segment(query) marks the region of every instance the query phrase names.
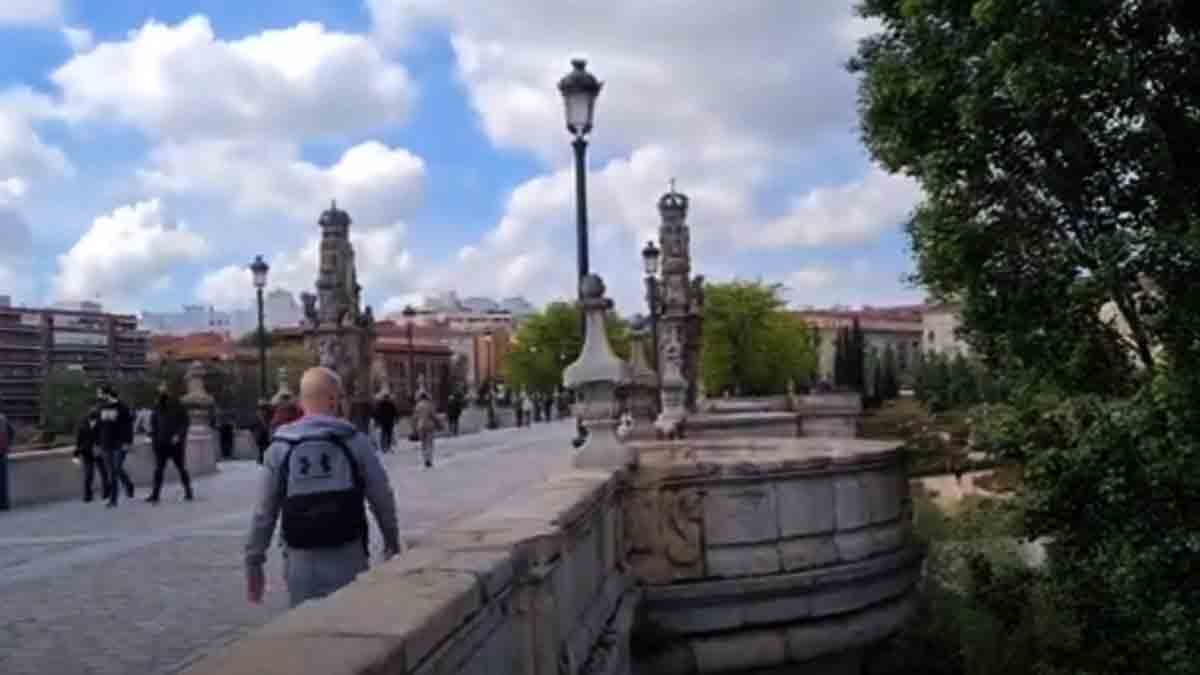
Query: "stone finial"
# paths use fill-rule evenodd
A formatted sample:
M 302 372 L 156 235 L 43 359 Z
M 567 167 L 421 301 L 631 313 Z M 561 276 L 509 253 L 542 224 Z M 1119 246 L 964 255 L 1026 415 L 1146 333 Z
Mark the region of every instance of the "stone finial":
M 187 393 L 181 398 L 181 402 L 187 407 L 207 409 L 213 402 L 213 398 L 206 390 L 204 380 L 207 370 L 201 361 L 197 360 L 192 362 L 187 371 L 185 376 L 187 387 Z
M 585 342 L 579 358 L 565 369 L 563 379 L 564 385 L 576 390 L 580 395 L 575 411 L 588 432 L 586 441 L 579 451 L 574 462 L 577 467 L 622 467 L 630 461 L 631 455 L 617 437 L 617 415 L 619 411 L 616 395 L 617 388 L 629 380 L 629 367 L 614 352 L 608 338 L 605 323 L 606 312 L 613 304 L 605 296 L 605 285 L 597 275 L 587 275 L 581 284 L 581 300 L 586 316 Z

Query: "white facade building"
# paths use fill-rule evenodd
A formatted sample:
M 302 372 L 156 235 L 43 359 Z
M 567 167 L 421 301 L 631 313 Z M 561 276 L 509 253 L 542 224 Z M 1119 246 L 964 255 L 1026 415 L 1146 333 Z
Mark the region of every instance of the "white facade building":
M 967 356 L 971 353 L 968 344 L 957 336 L 957 330 L 961 323 L 959 303 L 942 303 L 940 304 L 928 304 L 922 314 L 922 325 L 921 348 L 924 353 L 934 353 L 951 357 L 960 354 Z
M 158 312 L 144 311 L 140 318 L 141 328 L 152 333 L 179 335 L 203 332 L 218 332 L 235 338 L 257 329 L 257 308 L 226 310 L 221 310 L 205 305 L 185 305 L 180 312 Z M 269 328 L 290 327 L 299 324 L 303 312 L 290 291 L 278 289 L 266 294 L 264 298 L 264 323 Z

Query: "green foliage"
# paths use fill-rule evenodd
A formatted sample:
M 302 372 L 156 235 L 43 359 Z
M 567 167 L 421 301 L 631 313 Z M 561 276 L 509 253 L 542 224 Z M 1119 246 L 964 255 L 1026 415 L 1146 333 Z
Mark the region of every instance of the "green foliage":
M 914 396 L 934 412 L 960 409 L 986 402 L 996 402 L 1004 399 L 1011 390 L 1006 382 L 981 363 L 969 360 L 960 353 L 952 357 L 931 352 L 922 356 L 916 363 L 914 378 Z
M 503 367 L 506 381 L 514 389 L 545 394 L 552 393 L 562 386 L 562 374 L 567 365 L 577 359 L 583 344 L 579 311 L 576 304 L 564 302 L 549 303 L 541 312 L 524 319 L 507 355 Z M 610 311 L 606 317 L 606 328 L 610 342 L 620 358 L 627 358 L 629 353 L 629 329 L 628 324 Z
M 738 395 L 749 396 L 777 394 L 785 392 L 791 380 L 801 385 L 809 381 L 816 366 L 816 352 L 810 331 L 803 322 L 785 309 L 785 303 L 779 296 L 779 287 L 758 282 L 734 281 L 729 283 L 707 284 L 705 290 L 704 328 L 701 352 L 701 374 L 706 390 L 713 394 L 730 389 Z
M 1130 353 L 1143 368 L 1156 364 L 1155 345 L 1177 355 L 1200 356 L 1200 300 L 1191 290 L 1200 255 L 1200 201 L 1192 168 L 1200 161 L 1200 119 L 1190 102 L 1200 95 L 1200 85 L 1190 76 L 1200 52 L 1200 22 L 1184 2 L 1067 3 L 999 1 L 968 3 L 867 0 L 859 11 L 882 24 L 883 31 L 863 42 L 851 68 L 861 74 L 860 109 L 865 143 L 888 169 L 916 177 L 927 196 L 909 224 L 919 281 L 939 295 L 962 298 L 965 336 L 990 364 L 1023 369 L 1069 391 L 1128 394 Z M 1130 329 L 1121 337 L 1099 317 L 1099 308 L 1112 300 Z
M 864 336 L 856 316 L 851 326 L 838 328 L 835 353 L 834 385 L 839 388 L 853 391 L 868 392 L 867 384 L 872 384 L 873 373 L 868 362 Z
M 46 425 L 44 431 L 61 434 L 71 434 L 80 420 L 94 404 L 96 399 L 96 385 L 88 379 L 82 371 L 55 368 L 50 371 L 46 382 L 47 394 Z
M 899 396 L 899 388 L 898 369 L 896 353 L 892 345 L 888 344 L 885 349 L 880 366 L 881 378 L 878 394 L 882 400 L 893 400 Z
M 1012 383 L 1012 407 L 988 434 L 989 443 L 1023 459 L 1028 532 L 1055 539 L 1043 589 L 1048 613 L 1078 623 L 1078 639 L 1062 639 L 1057 649 L 1033 652 L 1042 673 L 1200 673 L 1200 476 L 1200 292 L 1200 197 L 1194 168 L 1200 165 L 1200 77 L 1200 17 L 1192 1 L 1115 2 L 864 0 L 859 11 L 883 30 L 863 42 L 851 68 L 861 74 L 860 107 L 865 143 L 885 168 L 917 179 L 925 197 L 908 226 L 920 281 L 937 295 L 961 298 L 964 336 L 985 362 Z M 965 396 L 963 382 L 922 388 L 930 400 Z M 1100 308 L 1111 302 L 1128 330 L 1120 333 L 1100 318 Z

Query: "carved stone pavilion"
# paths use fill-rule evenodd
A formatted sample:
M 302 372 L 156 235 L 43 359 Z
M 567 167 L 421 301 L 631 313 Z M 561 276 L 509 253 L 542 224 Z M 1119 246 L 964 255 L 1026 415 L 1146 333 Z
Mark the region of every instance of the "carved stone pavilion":
M 338 209 L 335 201 L 320 217 L 318 222 L 322 233 L 316 294 L 304 293 L 300 296 L 304 306 L 306 347 L 320 365 L 332 369 L 342 378 L 343 396 L 349 407 L 342 412 L 363 431 L 369 423 L 371 388 L 371 359 L 374 352 L 375 329 L 373 313 L 369 306 L 361 310 L 361 286 L 357 281 L 354 249 L 348 237 L 352 220 L 346 211 Z

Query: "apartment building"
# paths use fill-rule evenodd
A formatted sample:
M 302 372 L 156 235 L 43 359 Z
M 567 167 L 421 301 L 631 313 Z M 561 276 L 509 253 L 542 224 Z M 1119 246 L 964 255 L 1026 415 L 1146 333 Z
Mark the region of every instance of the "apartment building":
M 137 316 L 104 313 L 97 303 L 85 303 L 77 309 L 0 306 L 0 411 L 19 424 L 35 424 L 41 419 L 46 377 L 53 367 L 82 371 L 95 383 L 116 382 L 144 375 L 147 365 L 148 335 L 139 329 Z

